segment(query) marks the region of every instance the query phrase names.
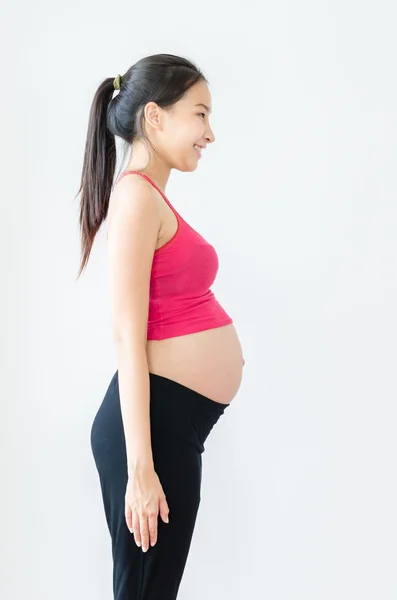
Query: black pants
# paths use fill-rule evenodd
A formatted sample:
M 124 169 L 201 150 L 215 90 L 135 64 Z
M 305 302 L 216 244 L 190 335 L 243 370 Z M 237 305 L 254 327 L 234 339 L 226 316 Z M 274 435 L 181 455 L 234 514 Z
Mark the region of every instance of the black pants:
M 93 422 L 91 432 L 91 446 L 99 477 L 106 519 L 112 541 L 114 600 L 176 600 L 190 547 L 201 496 L 202 453 L 205 449 L 203 444 L 214 425 L 229 405 L 219 403 L 177 382 L 150 372 L 150 415 L 151 437 L 154 467 L 164 491 L 169 508 L 169 523 L 165 523 L 158 515 L 158 536 L 156 544 L 144 553 L 136 544 L 134 536 L 128 529 L 125 518 L 125 495 L 128 476 L 124 433 L 120 405 L 118 375 L 116 370 Z

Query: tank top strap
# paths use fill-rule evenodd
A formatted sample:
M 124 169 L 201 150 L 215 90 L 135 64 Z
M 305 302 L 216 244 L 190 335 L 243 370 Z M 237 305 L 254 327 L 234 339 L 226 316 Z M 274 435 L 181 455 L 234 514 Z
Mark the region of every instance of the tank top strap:
M 138 171 L 130 171 L 128 170 L 123 172 L 118 181 L 124 176 L 130 174 L 137 174 L 143 177 L 161 194 L 163 198 L 177 217 L 178 220 L 182 218 L 162 191 L 152 179 L 145 174 L 142 173 Z

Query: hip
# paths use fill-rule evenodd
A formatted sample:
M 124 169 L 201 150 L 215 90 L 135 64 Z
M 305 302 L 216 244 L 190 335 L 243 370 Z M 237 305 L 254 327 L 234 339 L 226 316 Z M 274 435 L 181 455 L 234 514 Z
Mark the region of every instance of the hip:
M 149 372 L 150 382 L 150 421 L 152 449 L 155 463 L 159 464 L 164 459 L 173 462 L 178 456 L 187 456 L 190 449 L 193 454 L 205 452 L 204 444 L 211 430 L 225 411 L 228 405 L 217 402 L 175 381 Z M 101 473 L 112 472 L 116 464 L 127 465 L 123 419 L 121 411 L 118 376 L 118 370 L 113 376 L 94 418 L 91 429 L 91 446 L 98 469 Z

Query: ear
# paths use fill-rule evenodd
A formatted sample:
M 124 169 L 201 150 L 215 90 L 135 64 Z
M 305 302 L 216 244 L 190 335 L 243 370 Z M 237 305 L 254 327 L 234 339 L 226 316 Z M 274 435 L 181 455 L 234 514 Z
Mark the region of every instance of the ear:
M 145 118 L 149 125 L 155 129 L 159 129 L 161 122 L 161 110 L 159 106 L 154 102 L 148 102 L 145 107 Z

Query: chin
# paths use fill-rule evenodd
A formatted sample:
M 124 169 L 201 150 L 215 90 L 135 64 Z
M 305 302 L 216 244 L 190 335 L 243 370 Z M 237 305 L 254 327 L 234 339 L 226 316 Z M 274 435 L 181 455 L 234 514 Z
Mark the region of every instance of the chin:
M 199 162 L 200 158 L 193 158 L 189 153 L 188 155 L 180 154 L 177 160 L 174 161 L 173 168 L 181 172 L 193 172 L 197 169 Z
M 198 166 L 197 164 L 194 165 L 192 164 L 190 165 L 175 166 L 174 168 L 181 172 L 192 172 L 196 170 Z

